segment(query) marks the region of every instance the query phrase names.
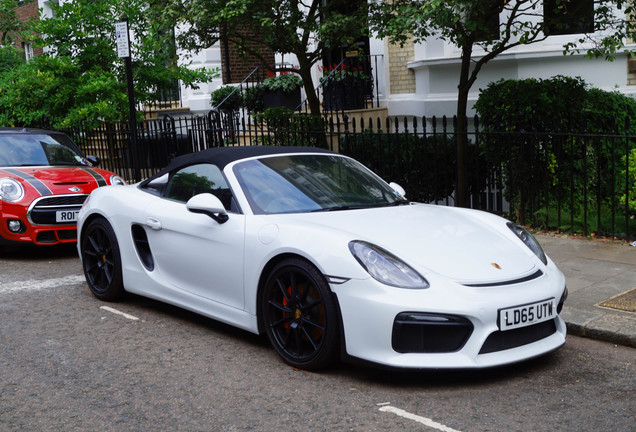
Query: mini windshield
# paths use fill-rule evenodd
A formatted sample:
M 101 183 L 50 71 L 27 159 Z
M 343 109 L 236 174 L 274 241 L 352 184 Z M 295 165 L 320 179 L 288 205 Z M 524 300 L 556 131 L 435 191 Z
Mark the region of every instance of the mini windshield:
M 335 155 L 324 155 L 305 154 L 297 155 L 270 157 L 236 163 L 233 170 L 255 214 L 296 213 L 355 209 L 395 205 L 406 203 L 405 199 L 398 194 L 387 184 L 361 164 L 352 159 Z
M 46 166 L 69 165 L 86 165 L 85 160 L 75 145 L 65 135 L 31 134 L 18 133 L 20 134 L 0 134 L 0 166 Z

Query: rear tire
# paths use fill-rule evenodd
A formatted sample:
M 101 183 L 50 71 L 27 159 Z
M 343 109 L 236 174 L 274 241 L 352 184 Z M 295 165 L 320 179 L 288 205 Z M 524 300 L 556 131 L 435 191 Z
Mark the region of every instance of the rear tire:
M 276 265 L 269 275 L 260 296 L 260 309 L 265 330 L 273 347 L 286 363 L 299 369 L 314 370 L 323 369 L 333 364 L 339 351 L 339 319 L 334 297 L 324 277 L 314 266 L 300 259 L 287 259 Z
M 89 287 L 94 296 L 105 301 L 115 301 L 121 299 L 124 294 L 120 252 L 116 236 L 112 227 L 108 221 L 102 218 L 98 218 L 91 221 L 81 237 L 81 253 L 84 273 Z

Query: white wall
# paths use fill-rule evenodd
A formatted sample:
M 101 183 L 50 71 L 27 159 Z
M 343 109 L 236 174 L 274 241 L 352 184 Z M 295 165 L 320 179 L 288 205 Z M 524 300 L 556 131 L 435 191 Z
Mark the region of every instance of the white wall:
M 590 86 L 609 91 L 617 91 L 631 95 L 636 94 L 636 86 L 627 86 L 627 55 L 620 53 L 612 63 L 601 59 L 589 59 L 582 54 L 564 56 L 561 50 L 541 50 L 540 45 L 536 51 L 515 51 L 503 54 L 486 64 L 480 72 L 477 80 L 471 89 L 469 97 L 469 115 L 473 115 L 472 106 L 479 94 L 479 90 L 486 87 L 489 83 L 501 79 L 522 79 L 531 78 L 544 79 L 559 75 L 580 77 Z M 390 112 L 397 109 L 397 104 L 404 104 L 409 99 L 416 103 L 401 109 L 398 115 L 439 115 L 453 115 L 456 110 L 457 87 L 459 80 L 459 57 L 421 58 L 421 56 L 407 66 L 414 71 L 416 80 L 416 93 L 408 96 L 400 95 L 396 97 L 390 96 L 387 102 Z M 413 105 L 408 113 L 403 111 Z M 416 53 L 422 51 L 416 49 Z
M 207 113 L 212 108 L 210 101 L 212 91 L 222 86 L 221 69 L 221 53 L 220 44 L 217 43 L 211 47 L 200 51 L 199 53 L 188 58 L 181 52 L 179 56 L 182 62 L 191 62 L 189 66 L 194 69 L 201 68 L 205 68 L 211 70 L 218 69 L 219 77 L 207 83 L 200 83 L 198 89 L 194 89 L 186 88 L 182 83 L 181 88 L 181 96 L 182 106 L 190 109 L 192 113 L 199 114 Z
M 583 53 L 563 56 L 563 45 L 569 41 L 577 41 L 581 35 L 550 36 L 544 41 L 517 47 L 502 54 L 485 65 L 471 91 L 469 97 L 469 115 L 474 115 L 472 107 L 478 96 L 480 88 L 484 88 L 491 82 L 503 79 L 548 78 L 558 75 L 580 77 L 590 86 L 609 91 L 618 91 L 631 96 L 636 96 L 636 86 L 628 86 L 627 54 L 617 54 L 615 60 L 611 62 L 600 59 L 588 59 Z M 426 42 L 414 44 L 414 60 L 406 66 L 415 73 L 416 93 L 394 95 L 388 94 L 384 102 L 388 108 L 390 115 L 438 116 L 455 114 L 460 65 L 460 52 L 457 47 L 438 39 L 430 39 Z M 384 88 L 391 88 L 387 81 Z M 474 58 L 478 56 L 478 49 Z M 633 50 L 636 46 L 630 45 Z

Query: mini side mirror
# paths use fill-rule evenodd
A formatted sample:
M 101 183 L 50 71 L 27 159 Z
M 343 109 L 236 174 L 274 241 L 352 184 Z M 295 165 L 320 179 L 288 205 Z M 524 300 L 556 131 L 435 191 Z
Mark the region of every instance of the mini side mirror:
M 96 167 L 97 166 L 100 164 L 101 160 L 98 156 L 90 155 L 85 157 L 87 158 L 86 159 L 91 165 Z

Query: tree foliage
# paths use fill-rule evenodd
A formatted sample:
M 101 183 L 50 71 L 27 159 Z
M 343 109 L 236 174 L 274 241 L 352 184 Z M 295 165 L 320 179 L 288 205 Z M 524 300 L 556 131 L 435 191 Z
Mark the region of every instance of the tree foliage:
M 316 114 L 319 110 L 319 103 L 311 77 L 311 68 L 330 48 L 346 45 L 368 32 L 367 17 L 367 5 L 366 1 L 352 2 L 348 0 L 313 0 L 306 2 L 298 0 L 167 0 L 168 5 L 163 11 L 164 19 L 168 22 L 176 21 L 182 25 L 183 31 L 179 32 L 177 39 L 182 46 L 192 49 L 209 47 L 223 36 L 241 52 L 252 55 L 262 60 L 264 66 L 278 71 L 298 73 L 302 79 L 312 113 Z M 262 45 L 275 53 L 296 55 L 299 65 L 298 69 L 284 66 L 272 67 L 262 55 Z
M 21 30 L 22 26 L 17 17 L 15 8 L 18 6 L 17 0 L 0 0 L 0 46 L 7 46 L 14 42 L 15 34 Z
M 178 65 L 172 30 L 161 22 L 158 15 L 162 1 L 134 0 L 73 0 L 66 2 L 50 2 L 54 17 L 33 21 L 28 28 L 33 34 L 31 41 L 37 46 L 46 47 L 47 53 L 0 76 L 0 105 L 3 124 L 26 124 L 38 120 L 36 116 L 45 114 L 54 125 L 69 126 L 84 122 L 95 124 L 101 120 L 127 120 L 127 94 L 124 61 L 117 57 L 114 23 L 127 16 L 131 33 L 131 53 L 136 101 L 141 103 L 154 102 L 165 89 L 176 87 L 176 80 L 181 80 L 185 85 L 196 87 L 196 83 L 210 78 L 213 74 L 204 70 L 191 70 L 185 65 Z
M 6 47 L 4 46 L 0 46 L 0 75 L 10 71 L 18 67 L 25 62 L 24 58 L 18 50 L 10 46 Z
M 55 121 L 62 120 L 62 116 L 78 116 L 80 112 L 71 112 L 88 108 L 79 106 L 74 109 L 75 93 L 85 93 L 84 89 L 90 82 L 78 83 L 71 77 L 79 75 L 79 69 L 66 57 L 53 58 L 46 56 L 40 56 L 33 59 L 29 63 L 23 62 L 14 68 L 0 73 L 0 125 L 7 126 L 39 126 L 43 119 Z M 79 88 L 74 89 L 74 84 L 79 84 Z M 110 104 L 117 106 L 111 100 Z M 108 115 L 102 112 L 99 114 Z
M 509 1 L 495 0 L 386 0 L 375 3 L 371 10 L 372 28 L 382 37 L 387 37 L 391 42 L 403 44 L 411 34 L 416 42 L 434 37 L 456 45 L 460 50 L 461 65 L 458 85 L 457 126 L 460 131 L 465 131 L 468 94 L 484 65 L 504 52 L 521 45 L 526 45 L 546 39 L 544 16 L 544 0 L 513 0 Z M 634 10 L 633 3 L 620 0 L 595 0 L 594 5 L 594 33 L 586 34 L 564 45 L 564 54 L 576 52 L 583 45 L 587 51 L 589 57 L 603 57 L 611 61 L 624 43 L 626 36 L 633 35 L 635 23 L 627 19 Z M 459 132 L 457 139 L 458 179 L 456 193 L 456 205 L 463 206 L 467 205 L 466 156 L 466 145 L 465 134 Z M 555 15 L 566 12 L 571 0 L 554 0 Z

